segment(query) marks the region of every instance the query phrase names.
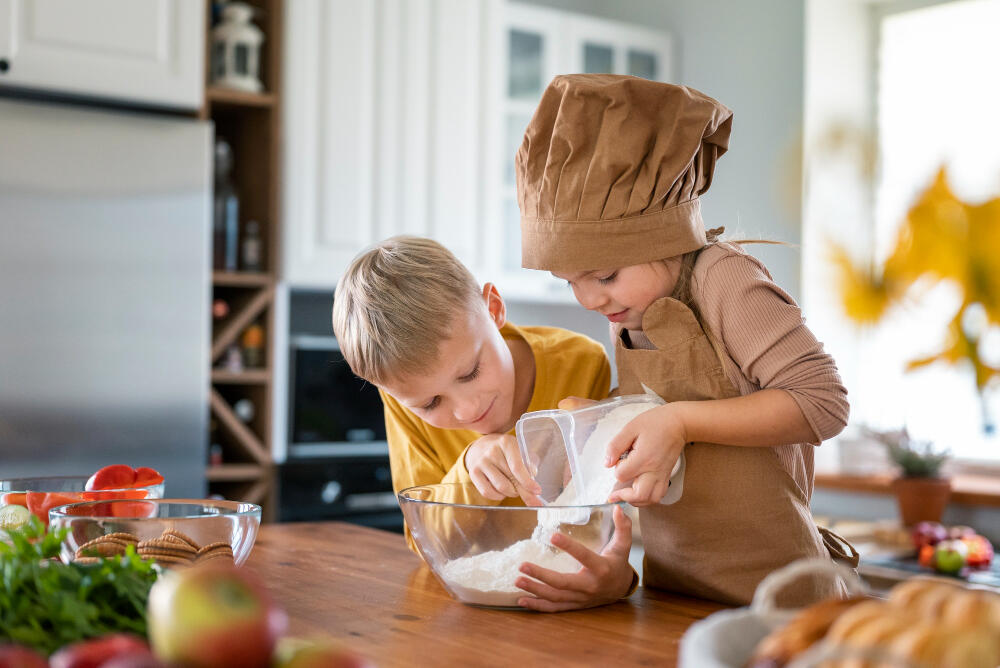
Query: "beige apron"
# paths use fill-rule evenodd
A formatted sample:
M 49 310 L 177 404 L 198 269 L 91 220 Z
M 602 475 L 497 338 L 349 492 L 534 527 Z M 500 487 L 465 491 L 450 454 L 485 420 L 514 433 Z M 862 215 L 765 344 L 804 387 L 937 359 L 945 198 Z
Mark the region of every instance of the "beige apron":
M 686 468 L 681 499 L 671 505 L 656 504 L 639 510 L 644 547 L 644 585 L 736 605 L 748 605 L 758 584 L 769 573 L 797 559 L 845 553 L 834 536 L 825 539 L 813 522 L 805 495 L 781 465 L 773 448 L 691 443 L 685 447 Z M 643 383 L 667 401 L 724 399 L 740 395 L 726 376 L 718 354 L 691 309 L 673 298 L 663 298 L 653 303 L 643 316 L 643 331 L 656 350 L 626 348 L 621 337 L 615 343 L 620 395 L 643 393 Z M 798 580 L 779 597 L 781 605 L 798 606 L 843 593 L 842 585 L 824 575 Z

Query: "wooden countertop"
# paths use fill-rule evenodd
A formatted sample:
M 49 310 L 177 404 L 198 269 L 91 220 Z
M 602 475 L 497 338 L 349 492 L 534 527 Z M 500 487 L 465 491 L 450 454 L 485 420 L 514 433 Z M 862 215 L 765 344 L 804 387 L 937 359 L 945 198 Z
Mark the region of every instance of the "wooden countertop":
M 562 665 L 676 665 L 679 639 L 691 623 L 725 607 L 718 604 L 640 588 L 630 599 L 612 605 L 581 611 L 553 614 L 485 609 L 467 606 L 453 600 L 419 558 L 408 550 L 400 535 L 342 522 L 263 525 L 246 566 L 262 577 L 290 617 L 290 634 L 298 636 L 322 634 L 341 640 L 379 666 L 443 665 L 511 666 Z

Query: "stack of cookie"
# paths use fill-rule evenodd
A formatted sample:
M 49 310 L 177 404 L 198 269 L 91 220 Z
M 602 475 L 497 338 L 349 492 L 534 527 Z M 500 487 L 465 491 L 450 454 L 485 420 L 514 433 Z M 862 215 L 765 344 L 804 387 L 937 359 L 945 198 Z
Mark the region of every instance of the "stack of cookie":
M 233 563 L 234 557 L 231 545 L 226 542 L 217 542 L 203 546 L 198 550 L 197 561 L 198 564 L 221 559 L 228 563 Z
M 164 567 L 188 566 L 194 563 L 197 557 L 198 549 L 197 543 L 184 534 L 175 530 L 169 529 L 163 532 L 159 538 L 142 541 L 137 544 L 137 553 L 144 559 L 152 559 Z
M 129 533 L 120 532 L 105 535 L 94 539 L 82 545 L 76 550 L 74 561 L 80 564 L 91 564 L 99 562 L 101 558 L 118 556 L 126 554 L 126 548 L 131 544 L 134 548 L 137 544 L 137 537 Z
M 135 551 L 141 558 L 153 560 L 163 567 L 174 568 L 212 561 L 216 563 L 224 562 L 233 563 L 234 559 L 231 545 L 226 542 L 216 542 L 202 546 L 182 532 L 172 529 L 167 529 L 157 538 L 140 541 L 135 535 L 128 533 L 114 533 L 99 537 L 82 545 L 76 550 L 74 562 L 80 564 L 89 564 L 96 563 L 102 558 L 124 555 L 129 544 L 134 546 Z

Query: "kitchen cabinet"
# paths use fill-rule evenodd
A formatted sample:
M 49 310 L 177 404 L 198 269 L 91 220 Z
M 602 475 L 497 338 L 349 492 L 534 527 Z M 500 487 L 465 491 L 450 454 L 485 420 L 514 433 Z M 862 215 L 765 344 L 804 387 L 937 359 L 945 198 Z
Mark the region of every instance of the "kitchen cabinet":
M 471 266 L 476 266 L 483 241 L 477 224 L 480 150 L 480 59 L 476 56 L 483 2 L 460 0 L 385 0 L 379 3 L 305 0 L 287 5 L 285 73 L 286 84 L 284 213 L 285 227 L 283 278 L 296 287 L 332 287 L 351 258 L 368 244 L 394 234 L 407 233 L 433 237 L 445 243 Z
M 286 23 L 284 149 L 284 237 L 282 278 L 295 287 L 331 288 L 352 257 L 367 245 L 394 234 L 407 233 L 432 237 L 447 245 L 481 279 L 496 282 L 505 296 L 533 300 L 572 301 L 572 294 L 546 273 L 520 269 L 520 230 L 513 169 L 514 155 L 544 87 L 558 73 L 589 71 L 627 72 L 668 81 L 671 74 L 670 37 L 663 32 L 505 0 L 383 0 L 377 3 L 303 0 L 289 5 Z
M 509 2 L 494 2 L 493 7 L 494 45 L 490 53 L 492 76 L 488 78 L 488 106 L 493 112 L 487 117 L 484 220 L 492 248 L 498 249 L 488 270 L 513 296 L 528 295 L 535 299 L 572 301 L 572 296 L 561 281 L 555 280 L 545 272 L 525 272 L 520 269 L 520 219 L 515 182 L 514 159 L 524 133 L 545 88 L 555 75 L 575 72 L 627 74 L 668 82 L 672 78 L 671 37 L 665 32 L 569 12 Z
M 188 109 L 200 108 L 203 97 L 206 12 L 202 3 L 191 0 L 89 0 L 85 2 L 70 0 L 0 0 L 0 86 L 111 99 L 118 101 Z

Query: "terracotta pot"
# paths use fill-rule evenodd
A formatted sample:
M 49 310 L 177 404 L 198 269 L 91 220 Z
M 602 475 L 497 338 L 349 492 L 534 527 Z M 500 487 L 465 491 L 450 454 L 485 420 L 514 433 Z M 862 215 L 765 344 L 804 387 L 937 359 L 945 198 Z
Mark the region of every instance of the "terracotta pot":
M 902 524 L 906 526 L 912 526 L 922 521 L 939 522 L 946 506 L 951 492 L 950 478 L 912 478 L 900 477 L 892 481 L 892 488 L 897 498 Z

